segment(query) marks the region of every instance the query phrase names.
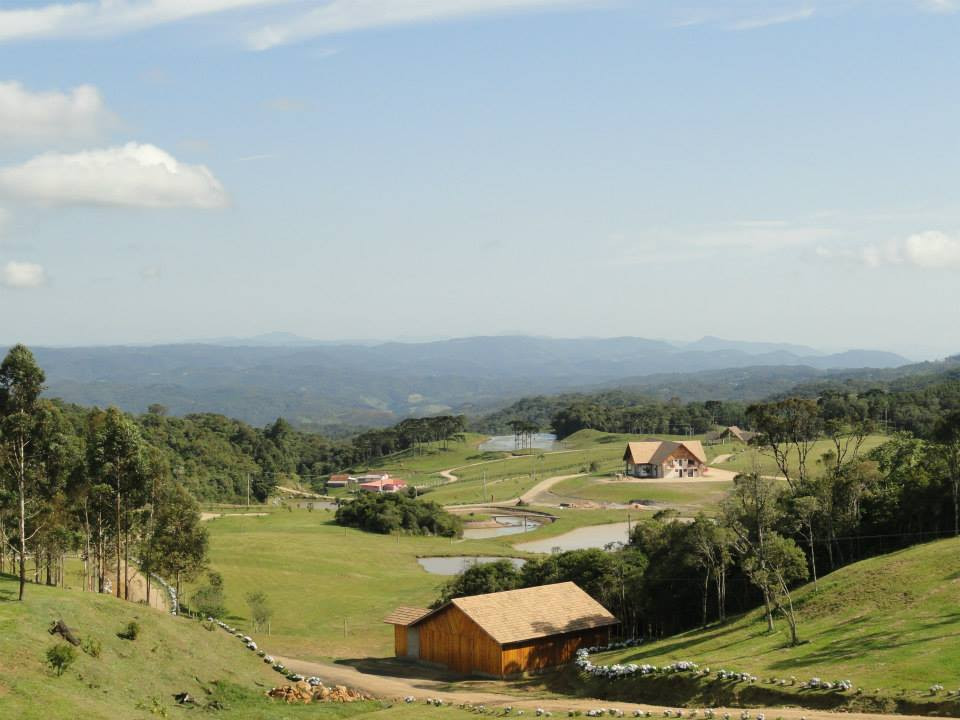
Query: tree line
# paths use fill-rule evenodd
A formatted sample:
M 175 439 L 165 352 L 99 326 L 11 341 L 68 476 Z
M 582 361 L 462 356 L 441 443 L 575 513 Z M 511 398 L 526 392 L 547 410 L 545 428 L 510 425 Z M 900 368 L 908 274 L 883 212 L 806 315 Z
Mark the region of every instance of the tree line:
M 137 423 L 117 409 L 91 410 L 81 415 L 41 396 L 45 379 L 30 350 L 20 344 L 10 349 L 0 366 L 0 572 L 8 569 L 19 578 L 19 599 L 24 600 L 27 579 L 52 585 L 65 583 L 66 554 L 77 553 L 82 561 L 82 588 L 89 591 L 104 592 L 115 577 L 115 595 L 129 600 L 131 568 L 138 564 L 146 578 L 149 599 L 151 572 L 175 579 L 178 592 L 182 581 L 198 571 L 206 561 L 207 533 L 200 524 L 196 499 L 174 478 L 164 453 L 146 441 Z

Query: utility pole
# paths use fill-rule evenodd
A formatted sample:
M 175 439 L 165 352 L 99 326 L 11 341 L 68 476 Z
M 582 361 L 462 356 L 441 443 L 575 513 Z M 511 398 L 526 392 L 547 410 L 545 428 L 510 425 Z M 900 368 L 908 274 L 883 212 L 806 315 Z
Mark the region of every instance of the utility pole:
M 250 476 L 249 471 L 246 475 L 246 481 L 247 486 L 246 495 L 246 501 L 247 509 L 249 512 L 250 506 Z

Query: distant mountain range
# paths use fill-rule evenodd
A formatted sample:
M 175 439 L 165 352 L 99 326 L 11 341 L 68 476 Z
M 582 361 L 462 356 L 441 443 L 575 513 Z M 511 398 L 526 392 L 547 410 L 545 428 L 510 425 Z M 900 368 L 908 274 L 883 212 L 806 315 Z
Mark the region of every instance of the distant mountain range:
M 750 377 L 778 377 L 782 383 L 817 379 L 826 370 L 865 368 L 896 368 L 910 361 L 890 352 L 854 350 L 829 355 L 804 346 L 730 341 L 712 337 L 686 344 L 632 337 L 601 339 L 554 339 L 519 336 L 466 338 L 424 343 L 325 344 L 284 334 L 274 334 L 247 341 L 222 339 L 218 343 L 33 349 L 47 374 L 49 395 L 88 405 L 115 405 L 139 413 L 152 403 L 161 403 L 177 414 L 206 411 L 224 413 L 261 426 L 280 415 L 302 426 L 321 428 L 326 425 L 383 425 L 402 417 L 452 411 L 474 414 L 500 407 L 521 396 L 600 386 L 678 386 L 697 381 L 681 375 L 734 370 L 737 385 L 749 382 Z

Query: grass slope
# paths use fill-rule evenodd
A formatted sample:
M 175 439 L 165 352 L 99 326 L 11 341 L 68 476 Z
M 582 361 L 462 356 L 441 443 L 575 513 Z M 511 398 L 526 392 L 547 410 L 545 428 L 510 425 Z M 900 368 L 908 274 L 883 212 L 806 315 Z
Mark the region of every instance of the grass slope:
M 266 689 L 285 681 L 242 644 L 221 630 L 207 631 L 196 621 L 174 618 L 164 613 L 102 595 L 29 585 L 25 603 L 16 602 L 16 580 L 9 576 L 0 576 L 0 717 L 22 720 L 107 720 L 176 717 L 185 711 L 172 699 L 175 693 L 188 692 L 204 705 L 217 699 L 223 708 L 200 713 L 205 717 L 222 717 L 234 720 L 276 720 L 362 718 L 389 720 L 412 720 L 424 717 L 424 706 L 385 707 L 381 702 L 300 706 L 283 704 L 263 696 Z M 92 637 L 102 642 L 100 657 L 91 657 L 77 649 L 77 660 L 61 677 L 56 676 L 45 666 L 45 649 L 63 641 L 48 634 L 50 621 L 62 618 L 81 639 Z M 428 715 L 439 720 L 457 720 L 473 715 L 453 708 L 429 709 Z M 134 642 L 116 637 L 130 620 L 139 623 L 142 632 Z
M 723 625 L 686 633 L 630 650 L 598 656 L 597 663 L 630 662 L 664 665 L 679 660 L 689 660 L 707 666 L 751 673 L 761 678 L 818 677 L 831 680 L 848 679 L 867 693 L 917 703 L 929 701 L 929 687 L 936 682 L 956 691 L 960 684 L 960 538 L 931 543 L 853 564 L 820 579 L 818 590 L 810 583 L 794 593 L 800 619 L 801 646 L 789 647 L 786 621 L 778 620 L 775 633 L 767 633 L 762 611 L 750 612 Z

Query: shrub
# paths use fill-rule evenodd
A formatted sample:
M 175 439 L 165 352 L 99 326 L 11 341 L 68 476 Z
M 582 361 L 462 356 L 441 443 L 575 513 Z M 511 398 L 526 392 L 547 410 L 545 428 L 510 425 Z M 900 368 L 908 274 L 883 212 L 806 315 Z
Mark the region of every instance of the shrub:
M 95 658 L 101 657 L 102 645 L 100 641 L 93 637 L 85 637 L 81 644 L 81 648 L 85 654 Z
M 124 629 L 124 630 L 117 634 L 119 638 L 132 641 L 138 638 L 140 631 L 140 627 L 138 623 L 134 621 L 130 621 Z
M 353 527 L 372 532 L 387 534 L 400 531 L 416 535 L 431 535 L 447 537 L 459 537 L 462 533 L 463 522 L 461 517 L 450 514 L 438 504 L 428 501 L 419 500 L 404 493 L 373 493 L 362 491 L 351 501 L 340 505 L 336 511 L 335 520 L 338 525 Z
M 49 666 L 55 671 L 57 676 L 61 676 L 76 659 L 76 652 L 73 646 L 65 643 L 59 643 L 47 649 L 46 654 L 46 659 Z

